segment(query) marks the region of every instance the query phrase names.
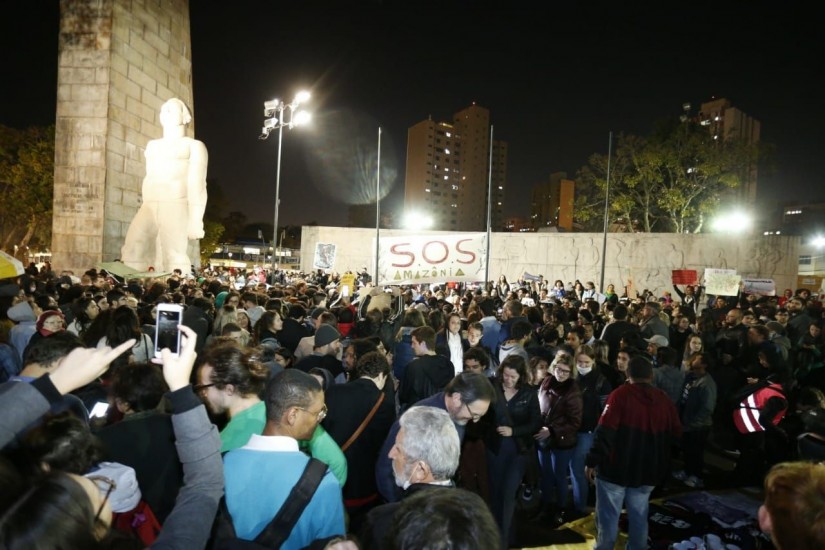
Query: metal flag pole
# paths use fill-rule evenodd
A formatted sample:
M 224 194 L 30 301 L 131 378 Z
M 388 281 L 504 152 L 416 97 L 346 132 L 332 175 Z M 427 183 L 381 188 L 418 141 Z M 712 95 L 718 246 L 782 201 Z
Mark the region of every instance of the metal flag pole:
M 484 285 L 485 290 L 490 279 L 489 270 L 491 249 L 492 207 L 492 174 L 493 152 L 493 144 L 494 128 L 491 124 L 490 129 L 489 162 L 488 167 L 487 213 L 486 242 L 485 278 Z
M 612 151 L 612 130 L 609 134 L 608 153 L 608 157 L 606 179 L 605 204 L 604 219 L 604 225 L 603 234 L 601 271 L 599 292 L 604 293 L 605 288 L 604 284 L 606 265 L 606 252 L 607 234 L 609 222 L 609 191 L 610 171 Z
M 379 126 L 378 131 L 377 158 L 376 177 L 376 234 L 375 263 L 375 272 L 374 284 L 378 286 L 379 278 L 379 259 L 380 249 L 379 245 L 380 231 L 380 172 L 381 138 L 382 130 Z

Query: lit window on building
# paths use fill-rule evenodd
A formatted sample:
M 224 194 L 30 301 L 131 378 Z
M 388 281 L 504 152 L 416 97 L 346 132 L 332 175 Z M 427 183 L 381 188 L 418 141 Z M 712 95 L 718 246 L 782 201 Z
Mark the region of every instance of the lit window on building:
M 812 256 L 810 255 L 801 255 L 799 258 L 799 265 L 811 265 L 812 261 Z

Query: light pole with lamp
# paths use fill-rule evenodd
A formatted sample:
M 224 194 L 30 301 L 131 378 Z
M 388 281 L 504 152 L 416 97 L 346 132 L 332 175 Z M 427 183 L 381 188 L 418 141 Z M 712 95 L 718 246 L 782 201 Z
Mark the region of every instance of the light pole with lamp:
M 264 103 L 265 120 L 260 139 L 266 140 L 273 130 L 278 130 L 278 147 L 276 171 L 276 185 L 274 213 L 274 218 L 272 268 L 272 279 L 274 283 L 277 262 L 278 229 L 279 215 L 280 168 L 281 162 L 282 138 L 284 126 L 289 129 L 308 123 L 311 115 L 306 111 L 297 109 L 302 104 L 309 100 L 310 96 L 309 92 L 303 91 L 297 94 L 292 102 L 288 104 L 278 99 L 269 100 Z M 288 115 L 284 116 L 287 110 Z

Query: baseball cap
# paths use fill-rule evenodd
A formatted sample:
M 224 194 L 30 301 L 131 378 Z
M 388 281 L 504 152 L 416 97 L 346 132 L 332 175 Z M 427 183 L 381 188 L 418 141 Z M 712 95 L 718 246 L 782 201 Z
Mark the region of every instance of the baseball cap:
M 670 341 L 666 337 L 659 335 L 654 335 L 644 341 L 651 343 L 659 347 L 667 347 Z

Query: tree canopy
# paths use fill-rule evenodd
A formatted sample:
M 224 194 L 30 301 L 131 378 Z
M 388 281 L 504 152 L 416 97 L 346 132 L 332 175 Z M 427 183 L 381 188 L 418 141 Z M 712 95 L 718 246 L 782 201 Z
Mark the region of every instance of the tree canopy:
M 16 244 L 21 252 L 31 243 L 48 244 L 51 238 L 55 140 L 54 127 L 33 127 L 21 130 L 0 125 L 0 209 L 0 249 L 6 250 Z
M 649 136 L 620 135 L 610 162 L 609 221 L 611 226 L 622 225 L 629 231 L 656 232 L 699 232 L 724 199 L 732 196 L 755 167 L 759 157 L 759 146 L 734 139 L 715 139 L 708 129 L 693 120 L 672 119 L 661 122 Z M 608 159 L 606 155 L 594 154 L 577 175 L 576 221 L 584 230 L 601 231 L 604 223 L 604 206 Z

